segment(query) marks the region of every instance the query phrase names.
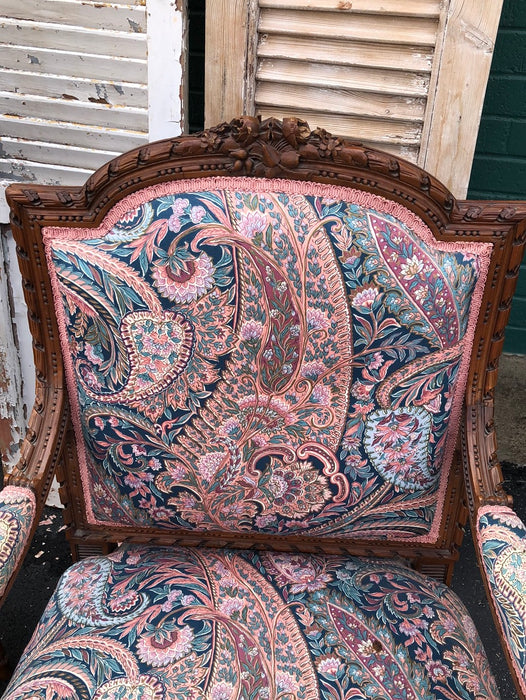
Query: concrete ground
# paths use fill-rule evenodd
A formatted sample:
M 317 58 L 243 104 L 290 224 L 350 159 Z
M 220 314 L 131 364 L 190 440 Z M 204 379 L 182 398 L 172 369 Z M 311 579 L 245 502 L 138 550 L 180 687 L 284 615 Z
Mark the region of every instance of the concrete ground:
M 495 416 L 498 444 L 498 454 L 501 461 L 508 462 L 526 467 L 526 355 L 503 355 L 500 364 L 495 399 L 496 403 Z

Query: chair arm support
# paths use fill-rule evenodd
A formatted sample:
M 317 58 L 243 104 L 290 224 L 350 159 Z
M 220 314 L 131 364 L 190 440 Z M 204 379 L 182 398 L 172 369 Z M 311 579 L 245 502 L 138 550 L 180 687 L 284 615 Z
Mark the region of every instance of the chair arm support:
M 27 488 L 14 486 L 7 486 L 0 493 L 0 599 L 6 593 L 14 574 L 17 570 L 23 554 L 29 541 L 36 513 L 36 501 L 33 491 Z
M 526 697 L 526 526 L 511 508 L 506 506 L 486 505 L 478 510 L 476 522 L 476 542 L 483 575 L 492 605 L 495 620 L 500 631 L 505 651 L 518 688 L 521 692 L 522 697 Z
M 68 415 L 67 405 L 64 390 L 51 388 L 37 381 L 36 400 L 31 414 L 27 431 L 21 447 L 19 460 L 6 476 L 5 482 L 6 486 L 0 492 L 0 605 L 3 603 L 16 574 L 29 547 L 40 518 L 57 466 L 61 461 L 64 436 L 68 427 Z
M 478 403 L 466 406 L 461 431 L 462 458 L 469 504 L 472 518 L 480 506 L 488 504 L 506 506 L 512 506 L 512 500 L 502 487 L 503 476 L 497 454 L 497 439 L 494 421 L 494 406 L 492 401 Z

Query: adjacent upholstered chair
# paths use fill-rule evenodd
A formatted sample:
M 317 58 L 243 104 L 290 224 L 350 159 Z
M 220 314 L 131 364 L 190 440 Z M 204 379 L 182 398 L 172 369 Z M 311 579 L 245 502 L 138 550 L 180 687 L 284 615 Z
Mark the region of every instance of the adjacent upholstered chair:
M 396 157 L 315 131 L 299 120 L 265 121 L 245 117 L 198 134 L 152 143 L 113 160 L 79 188 L 13 185 L 8 191 L 35 348 L 37 399 L 20 461 L 1 494 L 4 590 L 17 569 L 53 473 L 57 474 L 75 564 L 65 572 L 12 679 L 4 699 L 194 700 L 493 699 L 499 696 L 478 636 L 462 604 L 448 587 L 469 511 L 489 599 L 519 692 L 526 697 L 526 536 L 502 489 L 493 422 L 493 394 L 504 331 L 525 240 L 526 202 L 458 202 L 434 177 Z

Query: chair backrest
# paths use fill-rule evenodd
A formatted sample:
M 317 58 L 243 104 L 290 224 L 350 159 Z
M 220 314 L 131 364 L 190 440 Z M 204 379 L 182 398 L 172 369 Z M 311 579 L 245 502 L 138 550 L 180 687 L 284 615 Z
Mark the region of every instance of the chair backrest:
M 98 545 L 127 539 L 384 554 L 397 551 L 420 567 L 447 576 L 466 516 L 459 462 L 455 451 L 468 377 L 477 392 L 473 366 L 487 337 L 480 306 L 488 316 L 488 284 L 498 287 L 495 252 L 511 245 L 493 219 L 483 232 L 480 212 L 459 205 L 443 187 L 419 169 L 378 152 L 337 140 L 323 132 L 310 133 L 302 122 L 243 119 L 199 135 L 162 142 L 124 155 L 94 175 L 83 189 L 44 188 L 11 196 L 13 206 L 33 206 L 42 213 L 37 225 L 19 227 L 19 244 L 31 262 L 31 286 L 54 298 L 54 313 L 46 306 L 51 337 L 42 346 L 53 357 L 55 384 L 67 383 L 76 446 L 61 477 L 72 539 L 83 555 Z M 61 343 L 63 363 L 58 371 L 57 335 Z M 27 229 L 37 230 L 41 240 L 29 241 Z M 49 277 L 41 273 L 44 249 Z

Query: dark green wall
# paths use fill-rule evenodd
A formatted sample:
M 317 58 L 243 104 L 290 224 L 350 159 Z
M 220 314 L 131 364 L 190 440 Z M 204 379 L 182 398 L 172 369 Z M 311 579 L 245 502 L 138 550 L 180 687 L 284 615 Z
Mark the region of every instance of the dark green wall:
M 504 0 L 503 9 L 485 99 L 468 193 L 468 198 L 483 198 L 526 199 L 526 0 Z M 526 354 L 526 263 L 523 263 L 506 333 L 505 352 Z

